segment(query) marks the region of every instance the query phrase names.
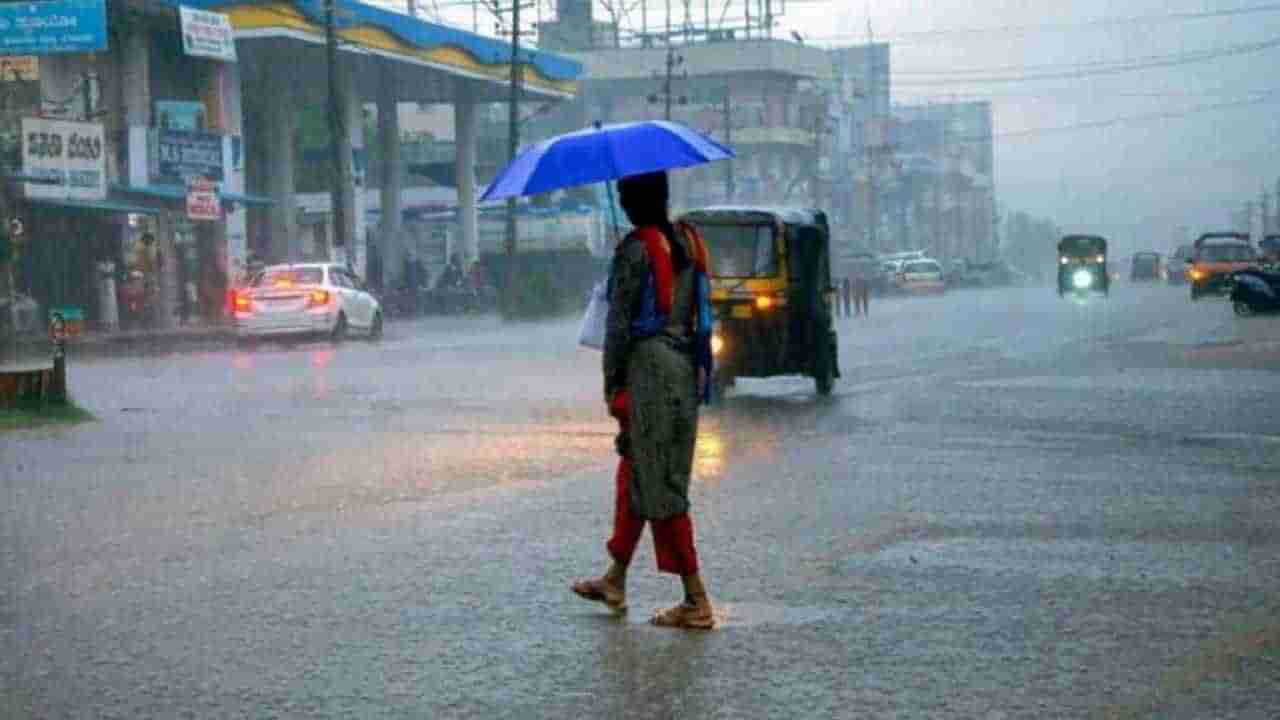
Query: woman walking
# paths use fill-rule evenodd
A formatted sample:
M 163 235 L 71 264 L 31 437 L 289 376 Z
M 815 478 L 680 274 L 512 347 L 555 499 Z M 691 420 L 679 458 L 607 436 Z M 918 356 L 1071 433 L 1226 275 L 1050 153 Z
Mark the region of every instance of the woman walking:
M 705 275 L 707 266 L 706 247 L 693 227 L 672 225 L 667 216 L 668 186 L 666 173 L 653 173 L 620 180 L 618 184 L 621 205 L 635 228 L 617 247 L 611 266 L 608 318 L 603 361 L 605 401 L 621 427 L 616 443 L 621 459 L 617 470 L 613 535 L 606 546 L 612 561 L 603 577 L 575 582 L 572 590 L 585 599 L 601 602 L 616 612 L 626 611 L 625 588 L 628 567 L 646 523 L 651 527 L 659 571 L 681 576 L 684 601 L 657 614 L 651 622 L 659 626 L 708 630 L 714 626 L 713 607 L 699 572 L 688 495 L 697 430 L 698 403 L 706 388 L 710 363 Z

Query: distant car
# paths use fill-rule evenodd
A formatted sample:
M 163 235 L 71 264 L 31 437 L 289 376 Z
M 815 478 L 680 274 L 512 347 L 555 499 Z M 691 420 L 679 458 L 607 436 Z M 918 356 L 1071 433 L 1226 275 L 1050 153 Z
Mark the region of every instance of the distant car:
M 1130 281 L 1152 281 L 1160 279 L 1161 271 L 1161 256 L 1155 252 L 1146 251 L 1137 253 L 1133 256 L 1130 277 Z
M 1194 253 L 1194 247 L 1190 245 L 1180 245 L 1168 259 L 1166 266 L 1166 279 L 1169 284 L 1179 285 L 1187 283 L 1187 273 L 1191 259 Z
M 943 268 L 937 261 L 930 259 L 904 260 L 896 275 L 895 283 L 899 291 L 908 294 L 939 294 L 945 292 L 946 286 L 943 277 Z
M 252 278 L 246 287 L 234 291 L 231 299 L 236 334 L 243 339 L 273 336 L 304 335 L 322 335 L 341 342 L 352 330 L 377 340 L 382 334 L 383 314 L 379 301 L 363 287 L 363 283 L 343 265 L 328 263 L 310 263 L 269 266 Z

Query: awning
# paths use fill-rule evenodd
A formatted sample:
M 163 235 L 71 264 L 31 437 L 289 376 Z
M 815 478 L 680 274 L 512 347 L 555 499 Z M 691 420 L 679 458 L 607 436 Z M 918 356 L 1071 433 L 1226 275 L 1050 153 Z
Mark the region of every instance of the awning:
M 168 184 L 150 184 L 137 186 L 125 185 L 114 185 L 113 188 L 125 193 L 129 193 L 168 200 L 185 201 L 187 193 L 185 186 Z M 268 206 L 272 205 L 273 201 L 266 197 L 220 190 L 220 198 L 227 201 L 249 205 Z
M 87 201 L 52 198 L 26 198 L 26 202 L 75 210 L 133 214 L 139 214 L 156 215 L 160 213 L 158 209 L 135 205 L 109 200 Z

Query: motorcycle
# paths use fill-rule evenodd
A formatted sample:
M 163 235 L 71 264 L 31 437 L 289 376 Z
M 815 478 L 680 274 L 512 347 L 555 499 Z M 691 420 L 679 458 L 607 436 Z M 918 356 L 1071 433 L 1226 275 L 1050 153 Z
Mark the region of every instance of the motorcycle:
M 1234 273 L 1230 297 L 1234 311 L 1238 316 L 1246 317 L 1258 314 L 1280 312 L 1280 270 L 1247 269 Z

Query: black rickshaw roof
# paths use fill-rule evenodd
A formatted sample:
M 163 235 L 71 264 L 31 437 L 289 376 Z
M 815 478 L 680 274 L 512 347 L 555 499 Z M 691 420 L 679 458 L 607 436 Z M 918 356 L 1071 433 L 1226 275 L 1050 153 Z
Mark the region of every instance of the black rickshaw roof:
M 1060 240 L 1058 244 L 1059 252 L 1064 251 L 1068 248 L 1079 248 L 1100 249 L 1105 252 L 1107 245 L 1106 239 L 1100 236 L 1094 235 L 1067 235 Z
M 694 209 L 684 213 L 681 217 L 689 220 L 707 222 L 779 221 L 791 225 L 826 225 L 826 215 L 821 210 L 796 206 L 784 206 L 722 205 Z
M 1231 231 L 1223 232 L 1210 232 L 1202 234 L 1194 243 L 1194 247 L 1199 247 L 1209 244 L 1234 244 L 1241 243 L 1248 244 L 1250 241 L 1250 234 Z

